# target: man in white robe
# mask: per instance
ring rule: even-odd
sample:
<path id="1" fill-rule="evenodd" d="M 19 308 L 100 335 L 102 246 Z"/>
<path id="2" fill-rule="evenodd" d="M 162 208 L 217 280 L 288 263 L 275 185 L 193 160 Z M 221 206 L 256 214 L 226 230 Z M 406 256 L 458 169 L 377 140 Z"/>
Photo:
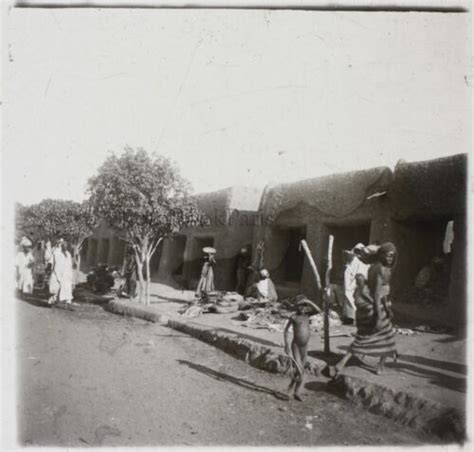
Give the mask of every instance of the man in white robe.
<path id="1" fill-rule="evenodd" d="M 53 257 L 54 258 L 53 269 L 50 282 L 50 292 L 52 296 L 49 301 L 50 305 L 54 301 L 59 301 L 65 303 L 70 308 L 72 301 L 73 276 L 72 257 L 70 253 L 67 249 L 67 244 L 65 241 L 61 241 L 60 247 L 54 250 Z"/>
<path id="2" fill-rule="evenodd" d="M 250 293 L 252 297 L 256 298 L 260 301 L 265 302 L 275 302 L 279 299 L 274 285 L 270 277 L 269 272 L 265 269 L 260 270 L 260 279 L 254 286 Z"/>
<path id="3" fill-rule="evenodd" d="M 17 272 L 17 287 L 22 295 L 27 294 L 32 294 L 34 285 L 33 270 L 35 260 L 31 251 L 32 244 L 30 240 L 25 237 L 23 237 L 20 243 L 22 250 L 17 255 L 15 264 Z"/>
<path id="4" fill-rule="evenodd" d="M 354 293 L 356 288 L 356 281 L 355 276 L 358 274 L 362 274 L 366 280 L 367 279 L 369 266 L 361 261 L 351 250 L 351 252 L 345 251 L 346 264 L 344 274 L 344 300 L 343 313 L 344 323 L 353 324 L 355 319 L 356 306 L 355 305 Z"/>

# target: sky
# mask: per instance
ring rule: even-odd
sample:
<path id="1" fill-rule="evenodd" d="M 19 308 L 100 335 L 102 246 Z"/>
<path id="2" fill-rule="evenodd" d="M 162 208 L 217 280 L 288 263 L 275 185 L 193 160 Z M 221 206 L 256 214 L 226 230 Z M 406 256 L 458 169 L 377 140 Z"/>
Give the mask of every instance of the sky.
<path id="1" fill-rule="evenodd" d="M 198 194 L 234 185 L 264 186 L 270 182 L 284 182 L 383 165 L 394 166 L 400 158 L 411 162 L 470 151 L 472 70 L 469 14 L 362 12 L 246 11 L 229 10 L 11 9 L 7 18 L 4 87 L 3 189 L 15 200 L 28 205 L 46 198 L 84 200 L 87 182 L 110 152 L 121 152 L 126 145 L 144 148 L 173 158 Z"/>

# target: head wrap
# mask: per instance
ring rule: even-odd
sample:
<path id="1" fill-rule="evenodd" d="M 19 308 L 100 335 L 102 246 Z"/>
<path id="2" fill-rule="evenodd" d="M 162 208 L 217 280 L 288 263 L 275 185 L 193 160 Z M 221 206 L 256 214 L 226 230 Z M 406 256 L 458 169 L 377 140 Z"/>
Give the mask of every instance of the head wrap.
<path id="1" fill-rule="evenodd" d="M 392 242 L 387 242 L 383 244 L 382 244 L 378 250 L 377 255 L 379 259 L 385 254 L 392 252 L 395 254 L 394 263 L 393 261 L 392 268 L 395 264 L 397 257 L 397 250 L 395 246 Z"/>
<path id="2" fill-rule="evenodd" d="M 264 269 L 263 268 L 260 272 L 260 276 L 264 278 L 268 278 L 270 276 L 268 270 Z"/>
<path id="3" fill-rule="evenodd" d="M 23 247 L 30 247 L 32 246 L 32 242 L 26 237 L 23 237 L 20 242 L 20 245 Z"/>
<path id="4" fill-rule="evenodd" d="M 364 244 L 360 243 L 357 244 L 353 247 L 352 252 L 354 252 L 356 250 L 364 250 L 365 246 Z"/>
<path id="5" fill-rule="evenodd" d="M 395 246 L 392 242 L 387 242 L 383 244 L 379 247 L 378 253 L 383 254 L 390 252 L 392 252 L 396 253 L 397 251 L 397 250 Z"/>

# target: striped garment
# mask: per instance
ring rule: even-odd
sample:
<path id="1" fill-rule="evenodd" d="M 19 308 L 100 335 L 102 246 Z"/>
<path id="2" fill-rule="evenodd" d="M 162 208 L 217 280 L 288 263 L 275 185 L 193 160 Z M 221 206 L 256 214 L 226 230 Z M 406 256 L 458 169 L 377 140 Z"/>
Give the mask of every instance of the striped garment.
<path id="1" fill-rule="evenodd" d="M 367 286 L 362 290 L 358 288 L 355 293 L 357 334 L 350 348 L 351 353 L 358 355 L 379 356 L 392 356 L 396 353 L 395 334 L 392 324 L 386 310 L 385 306 L 382 307 L 380 316 L 378 319 L 375 315 L 374 303 L 368 292 Z M 389 291 L 389 286 L 383 286 L 384 291 L 386 296 Z"/>

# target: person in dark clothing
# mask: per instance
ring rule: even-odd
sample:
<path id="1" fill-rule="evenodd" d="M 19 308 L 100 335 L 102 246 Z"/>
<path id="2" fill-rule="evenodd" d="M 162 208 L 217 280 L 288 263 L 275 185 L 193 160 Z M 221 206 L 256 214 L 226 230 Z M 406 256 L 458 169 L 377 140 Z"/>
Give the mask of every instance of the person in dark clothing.
<path id="1" fill-rule="evenodd" d="M 237 261 L 236 277 L 237 283 L 236 288 L 236 292 L 243 296 L 246 294 L 247 284 L 249 276 L 252 271 L 251 262 L 251 257 L 248 249 L 244 247 L 241 250 L 238 256 Z"/>

